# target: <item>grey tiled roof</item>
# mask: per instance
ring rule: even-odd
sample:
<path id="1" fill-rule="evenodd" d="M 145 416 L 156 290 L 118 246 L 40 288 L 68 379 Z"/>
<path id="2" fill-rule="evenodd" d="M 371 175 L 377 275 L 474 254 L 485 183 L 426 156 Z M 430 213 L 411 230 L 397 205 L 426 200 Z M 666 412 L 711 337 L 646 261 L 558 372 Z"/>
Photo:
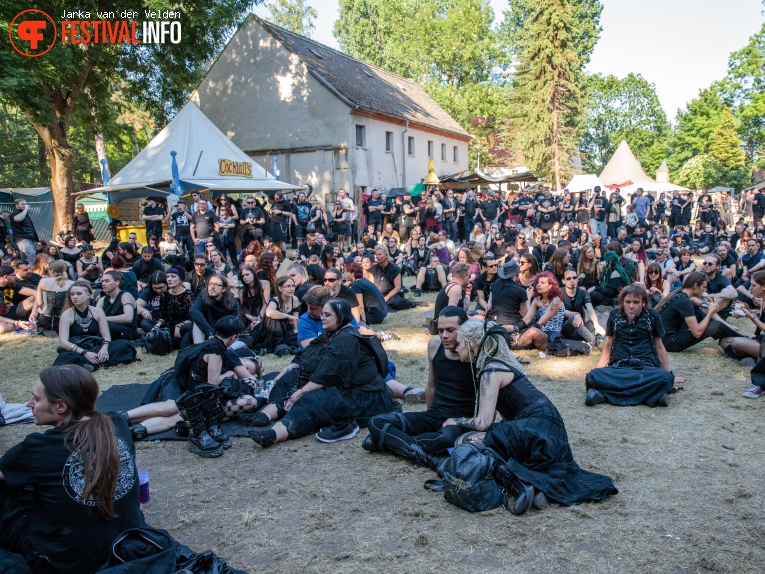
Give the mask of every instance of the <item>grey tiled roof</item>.
<path id="1" fill-rule="evenodd" d="M 390 116 L 465 137 L 469 137 L 468 133 L 421 88 L 417 83 L 367 63 L 355 59 L 336 50 L 252 16 L 260 24 L 288 50 L 299 57 L 305 64 L 314 76 L 353 107 Z"/>

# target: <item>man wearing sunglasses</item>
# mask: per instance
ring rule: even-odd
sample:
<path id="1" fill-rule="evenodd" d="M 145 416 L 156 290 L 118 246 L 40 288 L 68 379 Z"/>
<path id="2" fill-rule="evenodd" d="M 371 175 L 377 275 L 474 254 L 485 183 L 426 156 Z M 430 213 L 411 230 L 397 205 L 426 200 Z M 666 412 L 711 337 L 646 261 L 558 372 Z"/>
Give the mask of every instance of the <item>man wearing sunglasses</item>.
<path id="1" fill-rule="evenodd" d="M 191 293 L 192 299 L 195 300 L 206 287 L 208 278 L 213 275 L 213 271 L 208 268 L 207 256 L 204 253 L 195 255 L 194 260 L 194 269 L 192 273 L 187 274 L 187 280 L 183 283 Z"/>
<path id="2" fill-rule="evenodd" d="M 253 240 L 261 240 L 263 236 L 263 227 L 265 224 L 265 215 L 262 209 L 256 205 L 255 198 L 251 196 L 245 199 L 245 206 L 241 211 L 238 231 L 240 240 L 243 247 Z"/>
<path id="3" fill-rule="evenodd" d="M 496 281 L 498 274 L 499 260 L 497 256 L 490 252 L 487 252 L 484 257 L 485 271 L 478 276 L 475 284 L 478 301 L 476 310 L 482 314 L 487 307 L 492 285 Z"/>
<path id="4" fill-rule="evenodd" d="M 720 257 L 716 254 L 710 254 L 706 256 L 702 265 L 702 270 L 705 274 L 707 279 L 707 293 L 710 299 L 717 299 L 719 303 L 718 308 L 718 313 L 722 318 L 726 318 L 730 312 L 730 305 L 733 300 L 737 298 L 737 291 L 731 284 L 730 280 L 719 271 L 721 263 Z"/>

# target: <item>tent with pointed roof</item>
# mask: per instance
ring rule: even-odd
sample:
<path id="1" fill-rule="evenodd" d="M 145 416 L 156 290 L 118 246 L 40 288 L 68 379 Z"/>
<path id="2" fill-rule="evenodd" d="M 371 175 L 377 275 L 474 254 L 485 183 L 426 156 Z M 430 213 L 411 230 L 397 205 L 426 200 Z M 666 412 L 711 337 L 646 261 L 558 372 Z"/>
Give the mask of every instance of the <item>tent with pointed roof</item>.
<path id="1" fill-rule="evenodd" d="M 596 186 L 605 187 L 602 181 L 594 174 L 578 174 L 573 176 L 573 178 L 565 188 L 572 193 L 578 193 L 587 190 L 593 190 Z M 559 193 L 563 193 L 563 190 L 559 190 Z"/>
<path id="2" fill-rule="evenodd" d="M 605 186 L 612 188 L 617 187 L 625 187 L 631 184 L 652 183 L 656 181 L 646 175 L 639 162 L 635 157 L 626 141 L 622 140 L 608 163 L 600 175 L 599 178 Z"/>
<path id="3" fill-rule="evenodd" d="M 193 189 L 219 191 L 256 191 L 295 190 L 301 188 L 276 179 L 232 142 L 190 101 L 162 130 L 152 141 L 104 186 L 81 193 L 85 194 L 102 193 L 107 194 L 112 202 L 158 194 L 185 194 Z M 179 190 L 171 186 L 174 180 L 173 158 L 170 152 L 175 152 Z"/>

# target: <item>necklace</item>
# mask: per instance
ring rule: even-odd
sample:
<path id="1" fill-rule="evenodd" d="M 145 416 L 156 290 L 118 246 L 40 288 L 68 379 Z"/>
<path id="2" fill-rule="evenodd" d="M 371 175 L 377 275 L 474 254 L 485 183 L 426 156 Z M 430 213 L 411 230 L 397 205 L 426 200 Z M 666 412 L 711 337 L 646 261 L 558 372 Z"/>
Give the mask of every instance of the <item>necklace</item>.
<path id="1" fill-rule="evenodd" d="M 93 318 L 89 311 L 89 307 L 85 309 L 84 314 L 75 307 L 74 309 L 75 313 L 74 315 L 74 319 L 83 331 L 87 331 L 89 328 L 93 320 Z"/>

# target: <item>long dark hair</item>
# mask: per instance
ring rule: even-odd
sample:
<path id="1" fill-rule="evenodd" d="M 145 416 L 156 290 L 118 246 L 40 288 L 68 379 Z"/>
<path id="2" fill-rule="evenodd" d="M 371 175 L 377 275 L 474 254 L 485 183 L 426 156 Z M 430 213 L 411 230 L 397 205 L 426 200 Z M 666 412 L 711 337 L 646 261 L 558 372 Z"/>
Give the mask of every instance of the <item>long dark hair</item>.
<path id="1" fill-rule="evenodd" d="M 348 301 L 344 299 L 334 298 L 327 301 L 326 305 L 330 306 L 337 317 L 338 325 L 338 330 L 351 323 L 352 319 L 352 314 L 350 305 Z"/>
<path id="2" fill-rule="evenodd" d="M 82 458 L 84 483 L 79 499 L 81 503 L 90 498 L 94 500 L 101 516 L 107 519 L 117 518 L 113 506 L 117 482 L 120 472 L 120 456 L 113 421 L 107 416 L 95 411 L 95 401 L 99 394 L 99 387 L 93 375 L 82 367 L 70 364 L 51 367 L 41 372 L 38 377 L 50 402 L 61 401 L 67 406 L 64 426 L 70 426 L 66 431 L 67 446 L 74 452 L 78 452 Z"/>
<path id="3" fill-rule="evenodd" d="M 219 280 L 223 283 L 224 289 L 220 300 L 214 300 L 210 298 L 208 289 L 206 288 L 202 290 L 200 295 L 205 306 L 214 307 L 221 307 L 228 311 L 232 311 L 236 307 L 236 303 L 227 281 L 226 277 L 218 273 L 213 273 L 208 279 L 208 285 L 210 279 L 215 278 Z"/>
<path id="4" fill-rule="evenodd" d="M 681 287 L 672 291 L 653 308 L 657 311 L 660 311 L 667 302 L 671 298 L 682 290 L 686 289 L 690 289 L 698 285 L 703 282 L 708 282 L 708 280 L 705 273 L 697 271 L 687 274 Z"/>
<path id="5" fill-rule="evenodd" d="M 257 262 L 257 269 L 265 271 L 273 293 L 276 289 L 276 272 L 273 266 L 273 263 L 276 257 L 271 251 L 267 251 L 263 250 L 260 255 Z"/>
<path id="6" fill-rule="evenodd" d="M 243 286 L 241 293 L 241 312 L 245 312 L 254 315 L 259 315 L 265 302 L 262 286 L 254 268 L 250 266 L 244 265 L 239 269 L 239 279 Z M 242 274 L 245 270 L 250 272 L 253 277 L 253 286 L 254 294 L 250 294 L 250 286 L 244 284 Z"/>

